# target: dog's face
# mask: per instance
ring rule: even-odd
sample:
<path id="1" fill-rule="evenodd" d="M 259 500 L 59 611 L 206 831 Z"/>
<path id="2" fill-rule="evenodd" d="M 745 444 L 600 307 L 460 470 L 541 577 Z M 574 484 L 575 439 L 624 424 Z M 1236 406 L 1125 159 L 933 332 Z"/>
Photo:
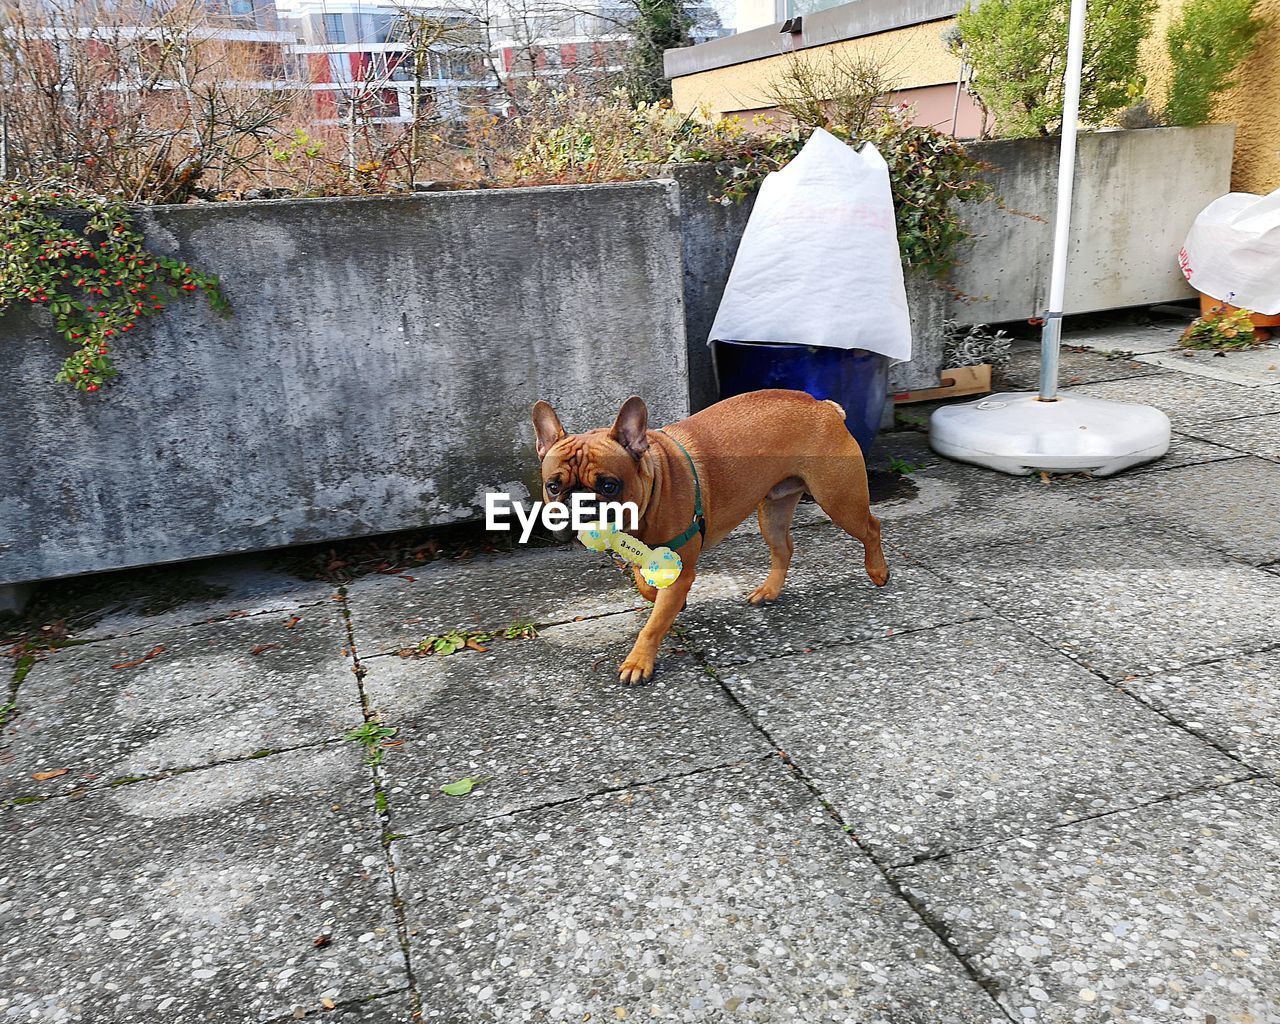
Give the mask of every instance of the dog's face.
<path id="1" fill-rule="evenodd" d="M 634 502 L 642 518 L 647 507 L 653 484 L 652 470 L 644 456 L 649 446 L 647 431 L 647 408 L 639 397 L 631 397 L 623 405 L 612 427 L 593 430 L 582 434 L 567 434 L 553 408 L 544 401 L 536 402 L 532 412 L 543 483 L 543 500 L 552 505 L 567 504 L 574 493 L 580 491 L 609 502 Z"/>

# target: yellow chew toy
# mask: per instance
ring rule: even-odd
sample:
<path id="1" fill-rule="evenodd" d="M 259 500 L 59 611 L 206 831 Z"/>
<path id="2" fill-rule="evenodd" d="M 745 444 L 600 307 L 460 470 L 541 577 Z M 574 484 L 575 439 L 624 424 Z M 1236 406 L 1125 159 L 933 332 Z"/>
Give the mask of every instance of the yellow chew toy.
<path id="1" fill-rule="evenodd" d="M 613 550 L 629 562 L 639 567 L 643 577 L 648 584 L 657 588 L 667 588 L 678 578 L 682 570 L 682 564 L 679 554 L 666 547 L 652 549 L 640 541 L 620 531 L 618 525 L 597 521 L 578 533 L 579 540 L 589 549 L 595 551 Z"/>

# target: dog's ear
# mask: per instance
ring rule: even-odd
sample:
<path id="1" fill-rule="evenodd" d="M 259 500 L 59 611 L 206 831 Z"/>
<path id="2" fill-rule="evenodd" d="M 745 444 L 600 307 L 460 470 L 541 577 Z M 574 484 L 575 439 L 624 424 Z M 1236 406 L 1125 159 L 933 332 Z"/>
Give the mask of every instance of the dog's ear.
<path id="1" fill-rule="evenodd" d="M 532 417 L 536 438 L 536 448 L 538 459 L 542 460 L 553 445 L 566 436 L 566 432 L 552 406 L 546 402 L 540 400 L 533 406 Z"/>
<path id="2" fill-rule="evenodd" d="M 633 458 L 639 459 L 649 447 L 649 441 L 647 435 L 647 408 L 642 399 L 633 395 L 624 402 L 610 432 L 610 437 L 626 448 Z"/>

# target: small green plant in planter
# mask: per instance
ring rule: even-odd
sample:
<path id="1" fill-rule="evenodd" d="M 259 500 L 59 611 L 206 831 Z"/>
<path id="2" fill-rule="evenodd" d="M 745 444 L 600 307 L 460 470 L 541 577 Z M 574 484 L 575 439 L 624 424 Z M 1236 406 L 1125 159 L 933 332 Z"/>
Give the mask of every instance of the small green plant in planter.
<path id="1" fill-rule="evenodd" d="M 1255 347 L 1257 341 L 1250 311 L 1242 309 L 1230 311 L 1220 305 L 1191 323 L 1182 335 L 1179 344 L 1184 349 L 1221 350 L 1240 350 Z"/>
<path id="2" fill-rule="evenodd" d="M 216 276 L 201 273 L 182 261 L 148 253 L 126 207 L 116 200 L 69 195 L 53 189 L 0 191 L 0 313 L 21 303 L 49 309 L 58 333 L 75 348 L 54 379 L 91 394 L 118 375 L 111 353 L 124 335 L 133 331 L 141 320 L 156 315 L 179 295 L 203 292 L 212 307 L 222 313 L 230 310 Z"/>

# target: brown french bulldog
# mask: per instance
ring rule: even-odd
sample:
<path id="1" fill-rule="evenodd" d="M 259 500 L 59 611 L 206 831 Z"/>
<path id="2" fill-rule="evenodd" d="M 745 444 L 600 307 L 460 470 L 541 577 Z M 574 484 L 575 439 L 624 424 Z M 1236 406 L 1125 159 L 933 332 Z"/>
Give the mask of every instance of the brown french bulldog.
<path id="1" fill-rule="evenodd" d="M 638 529 L 631 532 L 650 547 L 668 546 L 679 552 L 683 571 L 671 586 L 657 591 L 634 570 L 638 590 L 655 607 L 618 673 L 622 682 L 635 685 L 651 679 L 660 643 L 684 605 L 695 578 L 700 554 L 718 543 L 755 510 L 772 559 L 767 579 L 747 598 L 753 604 L 775 601 L 782 589 L 794 549 L 790 529 L 795 508 L 806 491 L 836 524 L 863 544 L 867 575 L 879 587 L 890 578 L 881 545 L 879 521 L 871 514 L 864 456 L 844 424 L 844 412 L 836 403 L 791 390 L 762 390 L 729 398 L 662 430 L 649 430 L 646 404 L 638 397 L 627 398 L 612 426 L 569 436 L 549 403 L 538 401 L 532 411 L 546 502 L 553 505 L 567 502 L 574 490 L 585 490 L 609 501 L 634 501 L 639 511 Z"/>

